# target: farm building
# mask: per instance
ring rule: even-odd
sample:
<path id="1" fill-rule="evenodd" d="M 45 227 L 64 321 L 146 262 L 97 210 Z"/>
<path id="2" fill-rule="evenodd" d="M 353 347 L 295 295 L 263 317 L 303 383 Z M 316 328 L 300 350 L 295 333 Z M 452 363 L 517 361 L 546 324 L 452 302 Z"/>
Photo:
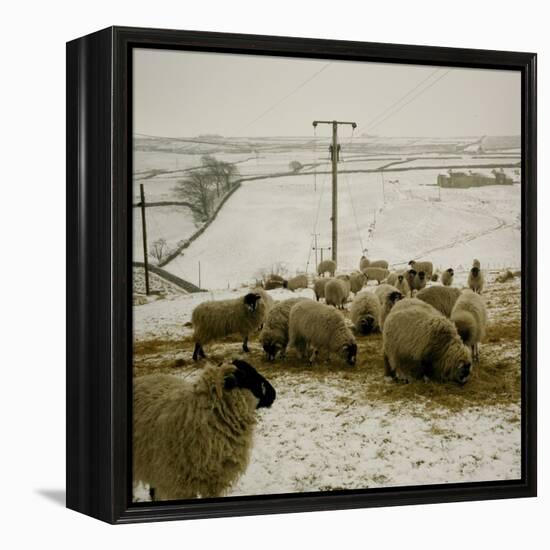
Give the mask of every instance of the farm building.
<path id="1" fill-rule="evenodd" d="M 492 185 L 512 185 L 514 180 L 501 171 L 493 170 L 491 176 L 485 174 L 472 172 L 468 173 L 462 172 L 455 172 L 451 171 L 447 174 L 439 174 L 437 180 L 437 185 L 444 188 L 461 188 L 478 187 Z"/>

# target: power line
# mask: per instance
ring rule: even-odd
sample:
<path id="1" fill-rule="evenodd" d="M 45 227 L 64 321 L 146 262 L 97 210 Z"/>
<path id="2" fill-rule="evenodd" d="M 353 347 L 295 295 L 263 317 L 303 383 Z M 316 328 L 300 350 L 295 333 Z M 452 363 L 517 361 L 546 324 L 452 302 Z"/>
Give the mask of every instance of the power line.
<path id="1" fill-rule="evenodd" d="M 433 71 L 425 78 L 423 79 L 416 85 L 387 108 L 372 119 L 366 124 L 367 129 L 368 128 L 390 111 L 414 92 L 440 70 L 439 66 Z"/>
<path id="2" fill-rule="evenodd" d="M 441 75 L 435 80 L 427 86 L 423 88 L 420 92 L 415 95 L 408 101 L 402 105 L 397 109 L 386 116 L 369 128 L 369 129 L 373 129 L 377 127 L 384 122 L 399 112 L 413 101 L 432 87 L 454 69 L 449 69 Z"/>
<path id="3" fill-rule="evenodd" d="M 240 133 L 262 118 L 281 104 L 287 99 L 310 82 L 331 65 L 332 61 L 324 65 L 321 69 L 316 72 L 300 84 L 290 92 L 267 109 L 264 111 L 254 119 L 241 128 L 239 131 Z"/>

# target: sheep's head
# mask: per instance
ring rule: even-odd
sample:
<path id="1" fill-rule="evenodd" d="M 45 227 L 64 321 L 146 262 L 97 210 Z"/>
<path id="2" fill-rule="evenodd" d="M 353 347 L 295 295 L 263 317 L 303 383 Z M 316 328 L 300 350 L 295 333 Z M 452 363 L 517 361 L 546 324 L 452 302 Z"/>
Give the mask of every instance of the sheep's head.
<path id="1" fill-rule="evenodd" d="M 357 350 L 357 346 L 355 342 L 350 342 L 343 345 L 340 352 L 343 359 L 351 366 L 355 366 L 356 360 Z"/>
<path id="2" fill-rule="evenodd" d="M 404 278 L 403 274 L 399 274 L 398 277 L 399 284 L 400 283 L 402 283 Z"/>
<path id="3" fill-rule="evenodd" d="M 480 270 L 479 268 L 474 266 L 471 270 L 471 272 L 474 277 L 478 277 Z"/>
<path id="4" fill-rule="evenodd" d="M 454 276 L 454 270 L 452 268 L 448 268 L 446 271 L 452 276 Z"/>
<path id="5" fill-rule="evenodd" d="M 408 276 L 412 278 L 417 274 L 416 270 L 412 269 L 411 268 L 408 272 Z"/>
<path id="6" fill-rule="evenodd" d="M 416 263 L 416 261 L 414 260 L 412 260 L 408 262 L 408 265 L 412 267 L 414 267 L 414 266 Z"/>
<path id="7" fill-rule="evenodd" d="M 257 408 L 266 407 L 270 407 L 276 397 L 276 392 L 272 385 L 262 376 L 256 370 L 253 366 L 242 360 L 236 359 L 231 362 L 237 368 L 225 377 L 224 386 L 225 390 L 231 390 L 236 388 L 249 389 L 258 400 Z"/>
<path id="8" fill-rule="evenodd" d="M 366 335 L 371 333 L 374 329 L 375 325 L 375 320 L 374 316 L 370 315 L 368 315 L 364 317 L 359 321 L 359 325 L 361 333 Z"/>
<path id="9" fill-rule="evenodd" d="M 425 278 L 425 272 L 423 271 L 419 271 L 418 274 L 418 276 L 420 280 L 424 280 Z"/>
<path id="10" fill-rule="evenodd" d="M 244 303 L 247 308 L 252 312 L 256 311 L 257 306 L 257 302 L 261 299 L 261 295 L 254 293 L 249 293 L 244 296 Z"/>
<path id="11" fill-rule="evenodd" d="M 263 342 L 263 348 L 269 361 L 273 361 L 276 357 L 277 354 L 280 350 L 280 346 L 276 343 L 268 340 L 268 341 Z"/>

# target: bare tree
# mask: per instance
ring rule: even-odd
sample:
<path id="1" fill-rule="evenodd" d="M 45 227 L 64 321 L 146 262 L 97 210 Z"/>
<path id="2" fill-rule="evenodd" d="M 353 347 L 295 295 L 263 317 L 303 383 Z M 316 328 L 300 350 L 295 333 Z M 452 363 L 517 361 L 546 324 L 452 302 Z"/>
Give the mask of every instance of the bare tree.
<path id="1" fill-rule="evenodd" d="M 164 257 L 164 256 L 167 251 L 167 242 L 163 237 L 153 242 L 150 248 L 149 255 L 158 261 L 156 263 L 160 263 Z"/>
<path id="2" fill-rule="evenodd" d="M 213 201 L 213 179 L 210 170 L 202 168 L 189 173 L 185 179 L 179 181 L 176 190 L 179 194 L 183 196 L 187 201 L 191 203 L 193 212 L 196 218 L 201 221 L 206 221 L 209 217 L 212 211 Z"/>
<path id="3" fill-rule="evenodd" d="M 296 160 L 294 160 L 289 163 L 289 167 L 291 171 L 298 173 L 303 167 L 302 163 Z"/>

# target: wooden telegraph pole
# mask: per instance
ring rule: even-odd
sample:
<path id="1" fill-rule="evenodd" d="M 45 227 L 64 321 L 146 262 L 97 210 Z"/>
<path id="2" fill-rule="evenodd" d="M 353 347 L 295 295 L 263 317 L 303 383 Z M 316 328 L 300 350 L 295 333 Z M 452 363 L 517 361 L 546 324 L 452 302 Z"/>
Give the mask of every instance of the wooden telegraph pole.
<path id="1" fill-rule="evenodd" d="M 338 138 L 337 133 L 338 125 L 351 125 L 354 130 L 357 126 L 356 122 L 330 121 L 313 121 L 313 127 L 316 128 L 318 124 L 327 124 L 332 125 L 332 143 L 330 147 L 332 166 L 332 215 L 331 219 L 332 225 L 332 260 L 337 263 L 337 242 L 338 220 L 338 214 L 337 201 L 338 197 L 337 178 L 337 165 L 339 158 L 340 145 L 338 143 Z"/>
<path id="2" fill-rule="evenodd" d="M 147 239 L 146 226 L 145 207 L 144 188 L 143 184 L 140 184 L 140 196 L 141 200 L 140 205 L 141 209 L 142 225 L 143 249 L 144 257 L 144 265 L 145 279 L 146 295 L 150 295 L 149 277 L 148 262 Z"/>

